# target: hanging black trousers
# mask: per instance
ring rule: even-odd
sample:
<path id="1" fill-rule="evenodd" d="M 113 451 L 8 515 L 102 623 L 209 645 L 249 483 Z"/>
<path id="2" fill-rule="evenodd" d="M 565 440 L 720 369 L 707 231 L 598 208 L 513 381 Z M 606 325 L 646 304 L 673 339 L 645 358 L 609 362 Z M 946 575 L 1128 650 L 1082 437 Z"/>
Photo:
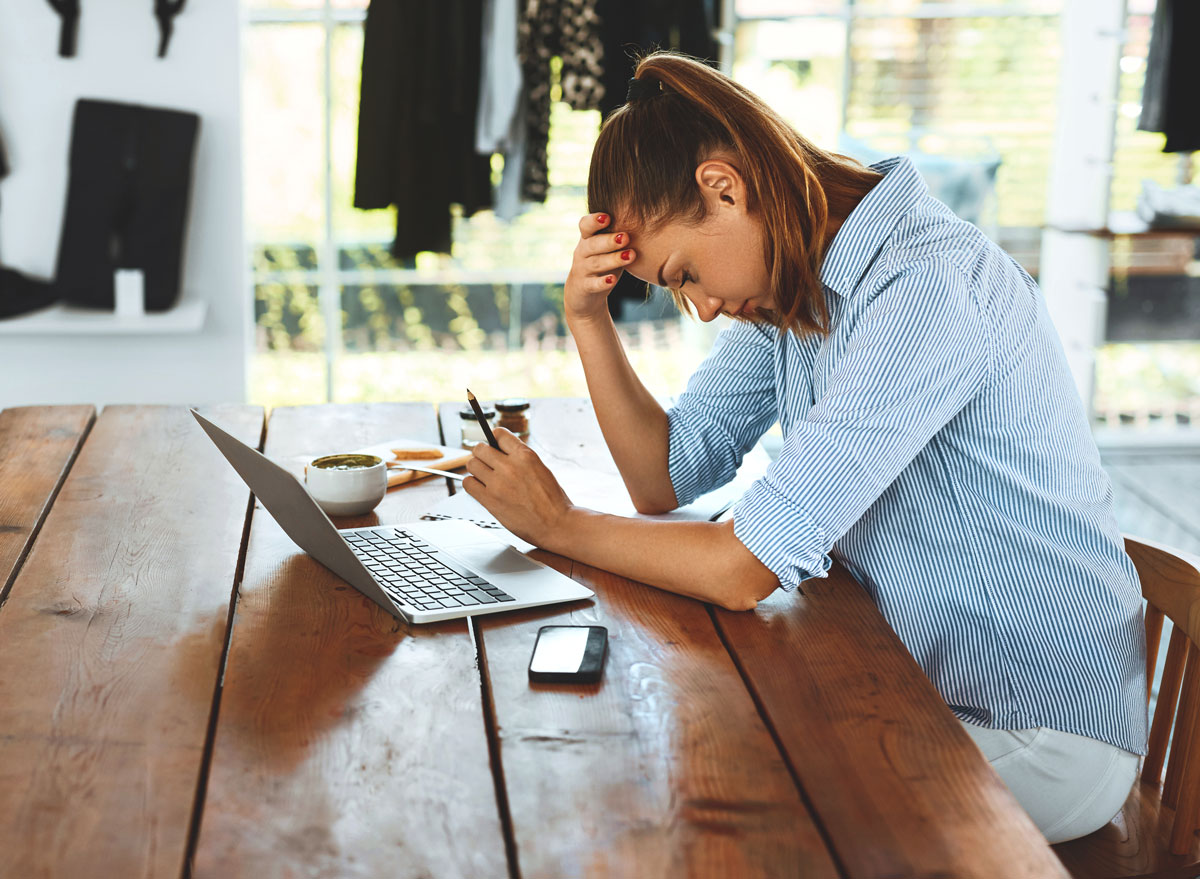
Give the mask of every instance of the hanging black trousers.
<path id="1" fill-rule="evenodd" d="M 145 279 L 145 307 L 149 312 L 170 309 L 179 297 L 194 152 L 199 119 L 192 113 L 95 100 L 81 100 L 76 104 L 71 145 L 68 192 L 57 264 L 55 288 L 60 299 L 75 305 L 107 309 L 114 307 L 114 273 L 117 268 L 142 269 Z"/>

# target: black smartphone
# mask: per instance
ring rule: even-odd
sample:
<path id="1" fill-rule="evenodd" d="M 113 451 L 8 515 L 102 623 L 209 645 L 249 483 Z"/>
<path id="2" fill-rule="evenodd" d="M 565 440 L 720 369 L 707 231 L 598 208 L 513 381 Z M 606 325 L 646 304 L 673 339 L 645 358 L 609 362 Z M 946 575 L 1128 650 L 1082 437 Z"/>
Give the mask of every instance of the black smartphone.
<path id="1" fill-rule="evenodd" d="M 539 628 L 529 667 L 529 679 L 535 682 L 558 683 L 596 683 L 600 678 L 607 652 L 607 629 L 602 626 L 573 626 L 551 625 Z"/>

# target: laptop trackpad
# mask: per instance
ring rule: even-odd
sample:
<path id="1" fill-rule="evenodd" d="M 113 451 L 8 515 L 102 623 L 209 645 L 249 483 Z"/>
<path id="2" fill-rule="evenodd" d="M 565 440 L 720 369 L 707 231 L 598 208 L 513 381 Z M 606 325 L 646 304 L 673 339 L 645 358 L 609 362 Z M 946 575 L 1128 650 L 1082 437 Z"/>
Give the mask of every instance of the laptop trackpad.
<path id="1" fill-rule="evenodd" d="M 542 570 L 544 566 L 528 558 L 510 546 L 498 543 L 488 545 L 468 546 L 456 546 L 451 551 L 454 555 L 462 560 L 467 566 L 481 574 L 512 574 L 538 570 Z"/>

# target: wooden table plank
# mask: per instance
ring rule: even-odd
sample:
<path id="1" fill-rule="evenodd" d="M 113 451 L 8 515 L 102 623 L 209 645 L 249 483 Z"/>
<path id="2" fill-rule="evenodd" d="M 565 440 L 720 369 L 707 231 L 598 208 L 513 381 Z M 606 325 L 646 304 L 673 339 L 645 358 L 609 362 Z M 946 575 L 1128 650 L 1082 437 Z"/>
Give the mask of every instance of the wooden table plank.
<path id="1" fill-rule="evenodd" d="M 572 575 L 598 593 L 595 600 L 477 619 L 485 656 L 521 877 L 623 876 L 658 877 L 837 876 L 837 870 L 703 604 L 540 552 L 534 556 Z M 609 629 L 609 655 L 601 684 L 584 686 L 535 685 L 528 681 L 527 668 L 538 626 L 554 623 L 604 625 Z M 587 400 L 537 400 L 531 410 L 535 441 L 555 468 L 614 468 Z M 442 406 L 443 427 L 449 443 L 456 439 L 457 403 Z"/>
<path id="2" fill-rule="evenodd" d="M 3 601 L 62 482 L 95 418 L 95 409 L 91 406 L 11 407 L 0 412 L 0 606 Z"/>
<path id="3" fill-rule="evenodd" d="M 195 877 L 457 877 L 504 877 L 508 867 L 488 751 L 474 646 L 463 621 L 409 627 L 400 623 L 294 546 L 264 509 L 255 510 L 219 712 L 213 757 L 193 871 Z M 401 437 L 437 441 L 438 433 L 433 405 L 379 404 L 274 409 L 269 423 L 266 452 L 293 465 L 313 454 L 361 447 Z M 444 478 L 393 489 L 373 515 L 336 521 L 340 527 L 409 521 L 447 491 Z"/>
<path id="4" fill-rule="evenodd" d="M 806 581 L 804 596 L 777 591 L 753 613 L 716 612 L 717 621 L 786 752 L 790 762 L 849 877 L 938 876 L 1019 879 L 1026 877 L 1065 877 L 1064 870 L 1036 828 L 989 765 L 860 586 L 838 565 L 827 578 Z"/>
<path id="5" fill-rule="evenodd" d="M 177 875 L 183 864 L 250 494 L 183 407 L 118 407 L 103 410 L 54 503 L 0 618 L 0 752 L 0 875 L 16 877 L 153 877 Z M 252 407 L 216 407 L 204 411 L 252 444 L 260 441 L 263 412 Z"/>

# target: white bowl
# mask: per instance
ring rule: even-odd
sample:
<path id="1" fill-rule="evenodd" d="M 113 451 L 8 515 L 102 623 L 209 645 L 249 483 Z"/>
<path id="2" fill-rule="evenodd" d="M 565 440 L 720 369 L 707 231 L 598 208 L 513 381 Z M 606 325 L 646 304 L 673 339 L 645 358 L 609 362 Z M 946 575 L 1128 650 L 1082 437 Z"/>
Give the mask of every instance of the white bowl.
<path id="1" fill-rule="evenodd" d="M 328 516 L 353 516 L 368 513 L 379 504 L 387 491 L 387 470 L 383 460 L 377 456 L 358 454 L 325 455 L 313 460 L 305 467 L 305 479 L 308 492 Z"/>

